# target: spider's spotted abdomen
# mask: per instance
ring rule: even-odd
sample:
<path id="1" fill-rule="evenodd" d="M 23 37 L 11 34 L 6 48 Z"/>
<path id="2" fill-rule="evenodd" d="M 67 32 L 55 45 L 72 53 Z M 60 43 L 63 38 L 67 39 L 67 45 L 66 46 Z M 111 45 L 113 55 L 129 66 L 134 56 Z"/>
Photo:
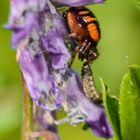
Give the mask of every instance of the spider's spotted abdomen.
<path id="1" fill-rule="evenodd" d="M 96 45 L 100 38 L 100 31 L 98 22 L 96 18 L 92 12 L 88 9 L 84 7 L 72 7 L 66 11 L 65 16 L 66 22 L 68 27 L 71 34 L 75 34 L 73 38 L 74 38 L 77 43 L 80 43 L 86 40 L 87 38 L 91 43 Z"/>
<path id="2" fill-rule="evenodd" d="M 90 65 L 83 65 L 82 68 L 81 74 L 82 78 L 83 88 L 85 95 L 88 99 L 95 103 L 101 103 L 102 101 L 102 97 L 101 93 L 99 93 L 96 89 L 96 88 L 92 72 Z"/>

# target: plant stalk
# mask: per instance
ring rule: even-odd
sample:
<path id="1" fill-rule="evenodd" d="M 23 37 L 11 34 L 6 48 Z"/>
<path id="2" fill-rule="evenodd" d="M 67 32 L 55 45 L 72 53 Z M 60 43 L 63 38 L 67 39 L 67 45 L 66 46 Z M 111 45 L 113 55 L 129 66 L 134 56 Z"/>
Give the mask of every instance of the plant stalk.
<path id="1" fill-rule="evenodd" d="M 23 97 L 23 116 L 22 131 L 22 136 L 21 140 L 30 140 L 29 133 L 33 132 L 32 131 L 32 127 L 33 115 L 33 103 L 28 91 L 25 80 L 24 79 L 22 73 L 21 74 L 22 85 Z"/>
<path id="2" fill-rule="evenodd" d="M 23 97 L 23 118 L 22 129 L 22 133 L 21 140 L 59 140 L 59 138 L 57 134 L 57 131 L 56 126 L 50 123 L 50 125 L 53 125 L 53 129 L 51 128 L 50 130 L 48 129 L 43 128 L 43 126 L 40 127 L 42 127 L 41 129 L 36 131 L 34 128 L 34 123 L 39 123 L 36 119 L 36 118 L 35 119 L 35 121 L 33 117 L 38 117 L 37 116 L 33 111 L 34 109 L 33 110 L 34 105 L 36 106 L 33 102 L 29 94 L 26 83 L 23 77 L 22 72 L 21 74 L 22 85 Z M 51 116 L 48 116 L 46 119 L 45 117 L 46 121 L 49 123 L 49 121 L 46 120 L 49 120 L 51 119 L 49 117 L 51 117 Z M 51 114 L 53 119 L 55 119 L 55 113 L 51 113 Z M 41 109 L 40 107 L 36 107 L 36 109 Z M 40 114 L 40 112 L 37 112 L 38 116 Z M 43 112 L 45 111 L 43 110 L 42 110 Z M 41 123 L 40 125 L 42 125 Z"/>

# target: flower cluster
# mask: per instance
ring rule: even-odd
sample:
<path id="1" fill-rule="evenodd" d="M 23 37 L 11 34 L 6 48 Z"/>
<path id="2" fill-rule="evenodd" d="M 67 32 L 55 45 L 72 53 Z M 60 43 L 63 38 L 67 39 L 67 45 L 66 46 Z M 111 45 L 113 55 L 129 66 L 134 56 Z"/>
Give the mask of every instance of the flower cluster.
<path id="1" fill-rule="evenodd" d="M 11 10 L 9 19 L 9 23 L 5 27 L 13 31 L 12 40 L 12 46 L 17 49 L 17 60 L 19 64 L 28 88 L 30 95 L 35 103 L 43 109 L 49 111 L 59 110 L 62 108 L 67 112 L 67 118 L 60 120 L 54 122 L 57 124 L 67 121 L 69 121 L 73 126 L 81 122 L 86 121 L 97 136 L 109 138 L 113 135 L 111 127 L 106 116 L 105 111 L 102 105 L 98 105 L 90 102 L 84 95 L 80 79 L 76 73 L 72 69 L 68 68 L 68 61 L 71 56 L 63 39 L 68 36 L 68 32 L 63 18 L 56 9 L 57 6 L 79 6 L 91 3 L 96 3 L 103 2 L 103 0 L 68 0 L 70 1 L 62 0 L 11 0 Z"/>

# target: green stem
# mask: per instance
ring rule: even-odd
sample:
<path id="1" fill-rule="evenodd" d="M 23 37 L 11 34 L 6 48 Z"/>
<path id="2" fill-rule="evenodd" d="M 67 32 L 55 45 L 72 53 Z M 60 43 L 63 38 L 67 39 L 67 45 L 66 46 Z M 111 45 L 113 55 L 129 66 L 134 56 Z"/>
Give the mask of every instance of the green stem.
<path id="1" fill-rule="evenodd" d="M 21 140 L 30 140 L 29 133 L 33 132 L 32 131 L 32 127 L 33 113 L 33 108 L 32 110 L 33 106 L 33 103 L 28 91 L 25 81 L 22 74 L 21 75 L 22 84 L 23 96 L 23 117 L 22 132 L 22 136 Z"/>

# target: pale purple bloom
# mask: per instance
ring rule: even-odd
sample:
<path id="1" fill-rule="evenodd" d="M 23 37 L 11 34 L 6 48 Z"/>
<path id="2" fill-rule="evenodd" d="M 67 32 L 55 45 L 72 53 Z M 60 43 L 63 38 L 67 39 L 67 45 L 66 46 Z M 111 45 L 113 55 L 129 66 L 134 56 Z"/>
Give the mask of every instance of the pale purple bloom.
<path id="1" fill-rule="evenodd" d="M 96 104 L 91 103 L 84 95 L 79 77 L 73 72 L 75 71 L 69 70 L 68 75 L 67 88 L 66 90 L 70 92 L 67 92 L 68 96 L 67 97 L 68 102 L 71 106 L 73 105 L 83 112 L 87 115 L 86 121 L 88 122 L 92 129 L 94 133 L 98 136 L 100 136 L 108 138 L 112 136 L 113 136 L 113 132 L 111 127 L 108 121 L 107 117 L 105 113 L 105 111 L 102 105 Z"/>
<path id="2" fill-rule="evenodd" d="M 70 1 L 66 0 L 51 0 L 53 3 L 59 6 L 65 5 L 70 6 L 76 6 L 74 7 L 78 6 L 82 6 L 90 3 L 101 3 L 105 1 L 103 0 L 68 0 Z"/>
<path id="3" fill-rule="evenodd" d="M 24 78 L 31 96 L 34 102 L 44 110 L 51 111 L 58 110 L 62 108 L 67 112 L 68 118 L 66 118 L 72 125 L 76 125 L 80 122 L 86 121 L 91 127 L 94 133 L 98 136 L 107 138 L 112 136 L 113 134 L 112 130 L 106 116 L 104 108 L 100 105 L 95 104 L 90 102 L 84 95 L 81 83 L 76 73 L 72 70 L 68 68 L 68 62 L 71 56 L 64 41 L 65 41 L 66 36 L 68 40 L 68 32 L 63 18 L 56 10 L 54 6 L 58 5 L 61 6 L 65 5 L 70 6 L 79 6 L 91 3 L 96 3 L 103 2 L 103 0 L 70 0 L 72 1 L 64 0 L 11 0 L 11 11 L 10 15 L 9 22 L 5 27 L 9 29 L 13 30 L 12 41 L 12 46 L 17 49 L 17 60 L 19 64 Z"/>
<path id="4" fill-rule="evenodd" d="M 18 50 L 18 54 L 17 59 L 18 61 L 22 72 L 25 80 L 28 87 L 28 89 L 32 98 L 36 103 L 36 104 L 41 106 L 42 108 L 50 110 L 49 109 L 49 107 L 46 102 L 41 100 L 49 95 L 49 92 L 52 92 L 53 78 L 49 73 L 48 71 L 48 67 L 44 58 L 44 57 L 41 52 L 32 57 L 32 55 L 31 51 L 28 45 L 28 44 L 23 43 Z"/>
<path id="5" fill-rule="evenodd" d="M 52 59 L 52 65 L 53 69 L 57 70 L 58 69 L 65 69 L 67 67 L 67 63 L 70 57 L 70 55 L 64 43 L 64 41 L 62 37 L 60 36 L 55 28 L 51 29 L 49 29 L 47 33 L 42 37 L 42 41 L 45 48 L 49 54 L 49 55 Z"/>

